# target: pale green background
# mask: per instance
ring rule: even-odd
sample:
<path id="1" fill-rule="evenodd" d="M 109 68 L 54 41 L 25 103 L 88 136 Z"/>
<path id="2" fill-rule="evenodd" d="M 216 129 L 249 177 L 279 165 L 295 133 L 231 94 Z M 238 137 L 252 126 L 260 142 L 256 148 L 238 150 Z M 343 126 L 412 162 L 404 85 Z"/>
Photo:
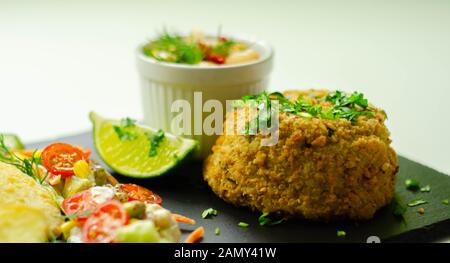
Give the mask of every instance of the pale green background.
<path id="1" fill-rule="evenodd" d="M 450 174 L 450 108 L 447 104 L 450 93 L 450 1 L 244 1 L 4 1 L 0 0 L 0 83 L 1 97 L 0 130 L 19 133 L 27 142 L 72 133 L 90 128 L 87 114 L 91 109 L 112 117 L 128 116 L 141 117 L 140 96 L 133 52 L 136 45 L 165 25 L 182 30 L 198 27 L 214 32 L 222 24 L 225 33 L 251 34 L 271 42 L 276 50 L 275 66 L 271 84 L 272 89 L 303 88 L 311 87 L 362 91 L 375 104 L 385 108 L 389 116 L 388 124 L 392 132 L 393 144 L 399 153 Z"/>

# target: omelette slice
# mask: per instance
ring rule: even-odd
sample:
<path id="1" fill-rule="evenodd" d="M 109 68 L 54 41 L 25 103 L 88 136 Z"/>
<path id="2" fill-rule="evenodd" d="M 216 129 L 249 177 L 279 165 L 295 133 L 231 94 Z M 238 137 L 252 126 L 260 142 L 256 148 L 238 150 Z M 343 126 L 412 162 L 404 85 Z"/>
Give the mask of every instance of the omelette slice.
<path id="1" fill-rule="evenodd" d="M 40 224 L 43 222 L 45 223 L 44 227 L 46 240 L 58 236 L 60 231 L 59 227 L 63 222 L 63 217 L 51 191 L 41 185 L 30 177 L 13 166 L 0 162 L 0 229 L 2 229 L 0 236 L 0 242 L 9 242 L 15 238 L 6 236 L 10 234 L 26 232 L 35 232 L 31 239 L 30 235 L 30 242 L 46 241 L 41 238 L 42 228 Z M 16 216 L 18 218 L 25 217 L 35 218 L 36 220 L 27 221 L 27 219 L 20 219 L 24 223 L 12 222 Z M 16 230 L 7 231 L 2 228 L 15 228 Z M 45 220 L 41 221 L 42 216 Z"/>
<path id="2" fill-rule="evenodd" d="M 48 224 L 44 213 L 40 209 L 24 205 L 8 204 L 0 204 L 0 243 L 39 243 L 48 241 Z"/>

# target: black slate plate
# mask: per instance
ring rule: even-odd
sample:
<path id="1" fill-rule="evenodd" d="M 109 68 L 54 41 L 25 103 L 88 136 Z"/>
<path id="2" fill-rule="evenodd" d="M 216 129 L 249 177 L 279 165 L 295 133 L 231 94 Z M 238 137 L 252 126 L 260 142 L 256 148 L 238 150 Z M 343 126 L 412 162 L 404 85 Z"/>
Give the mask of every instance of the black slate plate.
<path id="1" fill-rule="evenodd" d="M 174 212 L 188 216 L 198 221 L 196 226 L 181 226 L 186 230 L 191 230 L 200 225 L 205 226 L 205 234 L 203 242 L 346 242 L 366 242 L 368 237 L 373 236 L 379 237 L 382 242 L 423 242 L 436 241 L 450 238 L 450 205 L 443 205 L 441 200 L 450 198 L 450 176 L 441 173 L 405 158 L 399 157 L 400 170 L 397 182 L 397 194 L 404 205 L 413 199 L 422 198 L 429 202 L 421 207 L 425 208 L 425 214 L 421 215 L 417 213 L 417 207 L 409 207 L 402 220 L 392 214 L 392 207 L 387 207 L 379 211 L 372 220 L 361 222 L 346 221 L 327 223 L 310 222 L 303 220 L 296 220 L 270 227 L 260 227 L 257 221 L 259 214 L 244 208 L 238 208 L 226 203 L 214 195 L 202 178 L 201 162 L 187 162 L 166 176 L 143 180 L 128 178 L 115 174 L 118 180 L 122 182 L 133 182 L 147 187 L 161 195 L 164 201 L 164 207 Z M 91 132 L 63 138 L 55 140 L 28 145 L 29 148 L 42 147 L 52 142 L 65 142 L 90 148 L 94 150 Z M 430 193 L 413 192 L 405 190 L 404 181 L 408 178 L 414 178 L 418 180 L 424 185 L 430 184 L 432 188 Z M 203 210 L 210 207 L 218 209 L 218 216 L 212 219 L 202 219 L 201 214 Z M 345 238 L 336 236 L 336 230 L 345 230 L 347 234 Z M 241 221 L 249 223 L 251 227 L 241 228 L 236 225 Z M 218 237 L 213 233 L 216 227 L 221 228 L 221 233 Z M 92 158 L 100 160 L 94 151 Z M 183 231 L 183 236 L 187 235 L 190 231 Z"/>

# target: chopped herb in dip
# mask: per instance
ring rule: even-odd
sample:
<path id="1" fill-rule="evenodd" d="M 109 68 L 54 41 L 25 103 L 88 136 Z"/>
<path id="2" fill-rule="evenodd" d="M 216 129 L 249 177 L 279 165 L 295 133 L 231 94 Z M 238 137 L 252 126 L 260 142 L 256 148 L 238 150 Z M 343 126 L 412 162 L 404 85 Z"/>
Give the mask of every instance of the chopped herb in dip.
<path id="1" fill-rule="evenodd" d="M 205 219 L 210 218 L 214 216 L 217 216 L 218 213 L 217 210 L 216 210 L 212 208 L 207 208 L 209 209 L 205 209 L 202 213 L 202 218 Z"/>
<path id="2" fill-rule="evenodd" d="M 441 201 L 443 203 L 441 204 L 448 205 L 449 205 L 449 199 L 445 199 Z"/>
<path id="3" fill-rule="evenodd" d="M 214 230 L 215 235 L 220 235 L 221 231 L 220 228 L 216 227 L 218 228 L 215 228 L 215 232 Z"/>
<path id="4" fill-rule="evenodd" d="M 224 37 L 219 34 L 212 37 L 204 36 L 202 32 L 194 31 L 188 36 L 166 32 L 162 34 L 157 38 L 144 45 L 142 50 L 145 55 L 159 61 L 164 62 L 197 65 L 197 64 L 208 65 L 235 64 L 244 63 L 259 59 L 259 53 L 244 42 L 234 40 Z"/>

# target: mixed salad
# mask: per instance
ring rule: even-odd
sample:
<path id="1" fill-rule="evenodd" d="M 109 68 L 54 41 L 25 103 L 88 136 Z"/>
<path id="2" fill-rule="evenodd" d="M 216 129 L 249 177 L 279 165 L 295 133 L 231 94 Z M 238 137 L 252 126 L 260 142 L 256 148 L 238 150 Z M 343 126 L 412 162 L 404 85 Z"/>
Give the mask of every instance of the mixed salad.
<path id="1" fill-rule="evenodd" d="M 176 34 L 164 33 L 156 39 L 149 42 L 143 48 L 143 53 L 148 56 L 153 58 L 159 61 L 175 63 L 211 66 L 209 65 L 237 64 L 249 62 L 259 59 L 259 53 L 246 43 L 228 38 L 220 35 L 213 37 L 205 36 L 202 31 L 194 30 L 187 36 Z"/>
<path id="2" fill-rule="evenodd" d="M 180 242 L 181 234 L 178 222 L 195 224 L 194 220 L 173 213 L 162 207 L 162 200 L 160 196 L 146 188 L 135 184 L 121 184 L 104 168 L 95 161 L 90 158 L 91 150 L 64 143 L 56 143 L 49 145 L 41 151 L 15 150 L 9 150 L 3 142 L 0 161 L 15 165 L 19 170 L 27 164 L 32 169 L 22 171 L 37 181 L 45 188 L 52 192 L 59 207 L 64 215 L 65 221 L 60 227 L 60 234 L 59 240 L 76 243 L 147 242 Z M 188 238 L 188 242 L 195 242 L 202 234 L 203 229 L 201 227 Z M 2 135 L 0 140 L 3 141 Z"/>

